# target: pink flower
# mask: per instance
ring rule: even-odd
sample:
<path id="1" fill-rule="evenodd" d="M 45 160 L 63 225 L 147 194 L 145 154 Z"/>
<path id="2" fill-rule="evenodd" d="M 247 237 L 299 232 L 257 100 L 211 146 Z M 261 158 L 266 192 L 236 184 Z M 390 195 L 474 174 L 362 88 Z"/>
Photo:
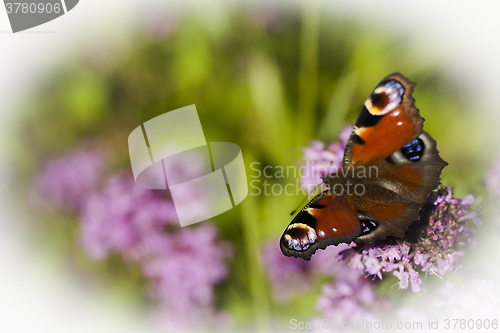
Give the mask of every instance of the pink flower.
<path id="1" fill-rule="evenodd" d="M 283 303 L 300 294 L 310 289 L 313 272 L 313 267 L 303 260 L 298 258 L 284 256 L 279 248 L 277 240 L 273 240 L 266 243 L 263 248 L 262 257 L 262 261 L 268 280 L 270 284 L 273 297 L 278 303 Z"/>
<path id="2" fill-rule="evenodd" d="M 187 324 L 191 321 L 196 320 L 198 315 L 208 311 L 215 315 L 213 308 L 213 287 L 227 276 L 225 258 L 231 257 L 231 252 L 227 245 L 218 241 L 218 231 L 211 225 L 207 224 L 196 228 L 183 228 L 174 235 L 167 237 L 165 250 L 146 260 L 141 261 L 143 273 L 151 281 L 150 288 L 150 293 L 153 298 L 158 300 L 163 308 L 169 309 L 168 315 Z"/>
<path id="3" fill-rule="evenodd" d="M 136 185 L 131 174 L 114 176 L 101 190 L 91 194 L 82 208 L 80 235 L 81 244 L 89 257 L 98 260 L 106 259 L 115 252 L 120 255 L 128 262 L 138 265 L 149 282 L 151 297 L 159 302 L 161 309 L 169 309 L 167 315 L 178 322 L 189 325 L 197 315 L 211 313 L 215 315 L 213 307 L 213 287 L 227 276 L 225 259 L 232 256 L 227 244 L 219 241 L 217 229 L 213 225 L 206 223 L 191 227 L 179 228 L 173 201 L 161 191 L 142 189 Z"/>
<path id="4" fill-rule="evenodd" d="M 157 311 L 161 316 L 175 322 L 176 327 L 191 327 L 205 319 L 204 325 L 212 322 L 215 326 L 224 326 L 220 321 L 228 317 L 215 308 L 213 296 L 215 286 L 227 276 L 227 258 L 232 256 L 231 250 L 227 244 L 219 239 L 218 231 L 209 221 L 193 226 L 180 228 L 174 204 L 168 191 L 143 189 L 136 185 L 132 173 L 124 173 L 112 176 L 109 180 L 103 179 L 104 165 L 101 153 L 87 150 L 78 150 L 65 157 L 48 162 L 39 176 L 36 194 L 49 202 L 55 202 L 60 205 L 68 205 L 79 219 L 79 241 L 88 257 L 94 260 L 106 260 L 112 255 L 119 255 L 128 263 L 140 269 L 148 282 L 150 297 L 158 303 Z M 195 171 L 196 164 L 185 166 L 178 166 L 180 171 L 188 174 Z M 189 193 L 189 188 L 184 195 L 196 198 L 196 188 Z M 198 201 L 197 205 L 202 206 L 204 202 Z"/>
<path id="5" fill-rule="evenodd" d="M 64 156 L 47 162 L 43 167 L 37 179 L 33 195 L 36 205 L 41 206 L 50 203 L 54 203 L 61 207 L 68 205 L 71 208 L 79 208 L 87 194 L 97 186 L 103 172 L 105 159 L 103 152 L 96 149 L 85 148 L 81 148 Z"/>
<path id="6" fill-rule="evenodd" d="M 324 272 L 332 278 L 332 282 L 325 284 L 322 289 L 322 293 L 316 303 L 316 308 L 322 313 L 323 317 L 338 322 L 343 322 L 360 318 L 370 319 L 372 321 L 380 320 L 376 314 L 388 309 L 390 305 L 387 299 L 378 295 L 373 281 L 365 279 L 360 271 L 352 269 L 348 261 L 341 260 L 341 252 L 350 246 L 348 245 L 340 245 L 336 247 L 331 247 L 318 253 L 311 259 L 311 263 L 320 271 Z"/>
<path id="7" fill-rule="evenodd" d="M 394 238 L 390 238 L 369 244 L 365 244 L 346 250 L 344 254 L 351 261 L 350 266 L 367 275 L 377 276 L 382 280 L 384 273 L 392 272 L 400 280 L 398 284 L 400 289 L 406 289 L 411 285 L 412 291 L 420 294 L 422 281 L 419 276 L 419 272 L 429 273 L 442 276 L 447 272 L 461 268 L 459 258 L 464 255 L 463 249 L 468 247 L 473 248 L 477 240 L 474 236 L 475 230 L 468 228 L 468 221 L 472 220 L 476 225 L 480 225 L 478 211 L 472 211 L 473 196 L 468 196 L 463 199 L 454 198 L 450 188 L 438 190 L 430 196 L 428 200 L 429 204 L 422 207 L 420 220 L 413 222 L 412 228 L 407 230 L 406 237 L 400 240 Z M 417 242 L 408 240 L 417 238 Z"/>
<path id="8" fill-rule="evenodd" d="M 173 202 L 161 196 L 162 191 L 144 189 L 137 186 L 134 181 L 132 175 L 114 176 L 100 191 L 95 191 L 89 195 L 82 207 L 80 217 L 81 225 L 79 238 L 84 249 L 91 258 L 98 259 L 106 258 L 114 252 L 123 254 L 129 258 L 139 259 L 143 256 L 147 257 L 151 253 L 161 252 L 165 246 L 162 235 L 165 234 L 163 230 L 167 224 L 177 224 L 177 218 Z"/>
<path id="9" fill-rule="evenodd" d="M 389 308 L 389 302 L 377 294 L 375 289 L 376 285 L 373 281 L 365 279 L 360 271 L 351 269 L 350 262 L 342 260 L 340 252 L 350 248 L 350 245 L 342 244 L 336 247 L 329 247 L 317 253 L 308 261 L 284 256 L 276 245 L 278 241 L 272 241 L 265 245 L 263 255 L 263 264 L 276 300 L 280 302 L 288 300 L 293 297 L 308 290 L 322 276 L 330 277 L 330 281 L 323 285 L 321 294 L 316 301 L 316 309 L 322 313 L 323 317 L 336 322 L 348 321 L 349 319 L 370 318 L 373 322 L 380 319 L 372 313 Z"/>
<path id="10" fill-rule="evenodd" d="M 400 240 L 390 238 L 370 244 L 364 244 L 347 249 L 342 253 L 344 258 L 349 261 L 348 266 L 363 275 L 383 278 L 384 274 L 391 272 L 400 280 L 398 284 L 400 289 L 407 289 L 410 285 L 413 292 L 420 293 L 422 289 L 422 281 L 418 272 L 423 272 L 441 276 L 447 272 L 461 268 L 459 258 L 464 255 L 463 250 L 468 247 L 473 248 L 477 247 L 478 240 L 474 236 L 475 231 L 469 227 L 468 222 L 472 221 L 475 225 L 481 226 L 480 213 L 472 208 L 476 198 L 472 195 L 468 195 L 461 199 L 453 197 L 451 187 L 431 193 L 428 199 L 428 203 L 421 209 L 421 219 L 414 222 L 406 232 L 406 237 Z M 353 127 L 349 126 L 342 130 L 339 136 L 340 142 L 336 142 L 328 146 L 319 141 L 312 141 L 311 146 L 304 149 L 304 158 L 306 162 L 307 173 L 301 180 L 304 187 L 310 188 L 322 182 L 321 176 L 338 170 L 341 166 L 344 150 Z"/>
<path id="11" fill-rule="evenodd" d="M 326 147 L 327 146 L 323 143 L 314 139 L 309 147 L 304 148 L 304 160 L 306 161 L 302 166 L 306 170 L 305 175 L 302 175 L 301 182 L 304 189 L 311 190 L 316 186 L 322 183 L 321 176 L 336 172 L 340 169 L 344 153 L 345 148 L 352 130 L 352 126 L 350 125 L 342 129 L 339 135 L 340 142 L 336 142 Z"/>

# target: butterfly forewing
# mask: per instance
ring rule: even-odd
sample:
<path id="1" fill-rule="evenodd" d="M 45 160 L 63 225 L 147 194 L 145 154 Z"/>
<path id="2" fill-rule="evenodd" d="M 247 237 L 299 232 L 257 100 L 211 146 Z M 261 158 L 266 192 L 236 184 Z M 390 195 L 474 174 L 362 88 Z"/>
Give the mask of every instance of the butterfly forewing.
<path id="1" fill-rule="evenodd" d="M 414 100 L 411 94 L 415 84 L 397 73 L 388 76 L 379 83 L 366 101 L 357 119 L 342 162 L 344 166 L 361 165 L 370 165 L 388 157 L 420 135 L 423 130 L 423 121 L 414 105 Z"/>

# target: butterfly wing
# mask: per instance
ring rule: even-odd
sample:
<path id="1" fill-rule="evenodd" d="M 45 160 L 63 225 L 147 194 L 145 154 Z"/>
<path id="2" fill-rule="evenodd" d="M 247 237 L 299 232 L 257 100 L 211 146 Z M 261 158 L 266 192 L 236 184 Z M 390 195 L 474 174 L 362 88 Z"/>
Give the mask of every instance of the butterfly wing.
<path id="1" fill-rule="evenodd" d="M 397 72 L 384 78 L 374 89 L 364 104 L 357 119 L 343 158 L 343 166 L 347 168 L 357 165 L 371 165 L 388 157 L 409 143 L 423 132 L 423 120 L 415 106 L 412 94 L 415 84 Z"/>
<path id="2" fill-rule="evenodd" d="M 442 169 L 448 164 L 439 156 L 435 141 L 428 133 L 424 132 L 410 143 L 383 160 L 376 164 L 378 172 L 377 177 L 373 177 L 366 180 L 366 191 L 363 196 L 352 196 L 347 199 L 357 211 L 361 212 L 369 219 L 377 222 L 378 226 L 365 235 L 361 235 L 356 241 L 370 242 L 390 236 L 403 237 L 405 229 L 419 216 L 419 210 L 424 204 L 431 191 L 439 185 L 439 179 Z M 379 195 L 382 191 L 389 192 L 386 196 Z"/>
<path id="3" fill-rule="evenodd" d="M 356 241 L 370 242 L 390 236 L 403 237 L 405 229 L 418 217 L 418 213 L 431 191 L 438 186 L 441 171 L 447 164 L 439 155 L 435 140 L 427 133 L 423 131 L 423 120 L 414 104 L 412 94 L 415 84 L 397 72 L 383 79 L 375 88 L 365 103 L 356 122 L 344 155 L 343 168 L 366 168 L 375 167 L 377 174 L 368 176 L 362 181 L 366 190 L 363 196 L 351 196 L 347 199 L 355 210 L 367 221 L 371 221 L 372 229 L 360 236 Z"/>
<path id="4" fill-rule="evenodd" d="M 299 212 L 288 226 L 280 240 L 280 245 L 283 253 L 288 256 L 301 257 L 308 260 L 317 249 L 341 243 L 358 242 L 370 242 L 390 236 L 403 237 L 406 229 L 418 217 L 418 213 L 431 191 L 438 186 L 441 171 L 448 164 L 439 156 L 435 140 L 427 133 L 423 131 L 423 120 L 414 104 L 412 93 L 415 84 L 397 72 L 383 79 L 375 88 L 365 103 L 359 115 L 346 148 L 342 164 L 342 170 L 365 170 L 364 177 L 346 172 L 347 177 L 338 173 L 327 176 L 323 179 L 332 189 L 337 184 L 346 185 L 350 181 L 363 186 L 363 195 L 335 195 L 332 190 L 325 191 L 314 199 Z"/>
<path id="5" fill-rule="evenodd" d="M 361 231 L 359 220 L 356 212 L 347 200 L 341 196 L 335 196 L 331 191 L 325 191 L 317 196 L 310 202 L 297 214 L 284 232 L 280 240 L 280 246 L 283 253 L 288 256 L 300 257 L 309 260 L 314 252 L 318 249 L 323 249 L 330 245 L 336 245 L 340 243 L 348 243 L 355 239 L 360 235 Z"/>

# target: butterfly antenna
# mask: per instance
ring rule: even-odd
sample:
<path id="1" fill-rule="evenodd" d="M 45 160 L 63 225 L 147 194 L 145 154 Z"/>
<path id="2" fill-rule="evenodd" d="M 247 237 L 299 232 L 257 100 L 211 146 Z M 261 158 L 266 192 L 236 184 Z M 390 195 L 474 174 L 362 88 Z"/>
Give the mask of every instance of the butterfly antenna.
<path id="1" fill-rule="evenodd" d="M 303 202 L 307 200 L 308 196 L 307 194 L 304 198 L 305 199 L 302 199 L 297 207 L 297 208 L 294 209 L 290 214 L 292 217 L 302 206 Z"/>
<path id="2" fill-rule="evenodd" d="M 325 182 L 322 182 L 322 183 L 314 185 L 314 187 L 300 202 L 297 208 L 293 210 L 290 214 L 292 216 L 302 207 L 304 206 L 304 202 L 309 202 L 311 197 L 311 194 L 313 194 L 313 197 L 316 190 Z"/>

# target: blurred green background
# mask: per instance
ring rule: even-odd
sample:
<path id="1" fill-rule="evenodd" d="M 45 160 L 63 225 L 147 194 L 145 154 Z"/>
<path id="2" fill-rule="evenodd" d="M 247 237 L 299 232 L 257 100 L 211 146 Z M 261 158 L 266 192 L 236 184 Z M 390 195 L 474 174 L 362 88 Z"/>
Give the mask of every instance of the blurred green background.
<path id="1" fill-rule="evenodd" d="M 20 133 L 22 150 L 32 153 L 16 155 L 20 180 L 27 184 L 45 159 L 60 155 L 85 141 L 97 142 L 112 153 L 111 165 L 117 170 L 128 170 L 130 166 L 127 143 L 128 134 L 140 124 L 165 112 L 195 103 L 208 141 L 226 141 L 238 144 L 242 150 L 248 177 L 252 176 L 251 162 L 260 162 L 261 167 L 298 165 L 302 160 L 302 150 L 313 138 L 328 143 L 335 141 L 339 131 L 348 121 L 353 122 L 366 98 L 377 83 L 389 73 L 399 72 L 418 84 L 414 92 L 416 104 L 425 120 L 424 129 L 436 139 L 442 156 L 449 164 L 442 174 L 442 184 L 453 187 L 457 196 L 474 193 L 482 195 L 482 180 L 490 165 L 489 147 L 493 145 L 487 138 L 494 125 L 475 111 L 476 104 L 466 87 L 443 72 L 425 48 L 418 47 L 407 36 L 351 22 L 310 3 L 301 7 L 275 8 L 272 14 L 262 9 L 227 9 L 215 20 L 209 20 L 200 12 L 184 12 L 171 27 L 152 32 L 139 25 L 121 52 L 103 55 L 91 49 L 45 78 L 46 84 L 25 103 L 26 122 Z M 213 219 L 224 239 L 229 240 L 234 249 L 230 278 L 217 291 L 218 303 L 240 322 L 252 321 L 263 330 L 272 316 L 295 313 L 306 319 L 314 315 L 314 304 L 319 287 L 308 296 L 283 304 L 273 303 L 260 260 L 262 243 L 280 236 L 289 221 L 291 212 L 304 197 L 298 196 L 249 196 L 239 206 Z M 52 216 L 37 226 L 57 253 L 61 250 L 81 267 L 99 276 L 103 284 L 109 284 L 129 293 L 132 299 L 142 300 L 143 277 L 116 257 L 102 264 L 87 260 L 75 243 L 76 224 L 62 223 Z M 283 184 L 296 181 L 287 177 L 268 181 Z M 62 220 L 77 218 L 61 215 Z"/>

